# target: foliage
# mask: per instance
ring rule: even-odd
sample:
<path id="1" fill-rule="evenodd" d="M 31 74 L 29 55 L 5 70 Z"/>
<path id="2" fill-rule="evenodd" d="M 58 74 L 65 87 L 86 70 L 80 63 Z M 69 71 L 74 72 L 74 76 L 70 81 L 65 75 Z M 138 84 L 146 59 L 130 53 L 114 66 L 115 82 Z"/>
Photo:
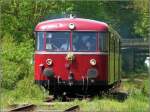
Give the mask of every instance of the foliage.
<path id="1" fill-rule="evenodd" d="M 112 27 L 118 31 L 123 38 L 135 38 L 139 37 L 143 38 L 147 38 L 148 36 L 149 21 L 148 8 L 149 1 L 148 0 L 140 1 L 135 0 L 133 1 L 125 1 L 127 2 L 119 1 L 77 1 L 71 0 L 73 1 L 58 0 L 54 1 L 48 0 L 41 1 L 43 0 L 2 0 L 0 1 L 1 7 L 1 26 L 0 26 L 3 32 L 2 31 L 1 37 L 3 37 L 8 34 L 12 36 L 14 38 L 14 42 L 21 42 L 25 39 L 28 39 L 33 38 L 33 34 L 34 28 L 38 22 L 48 19 L 63 17 L 67 14 L 73 13 L 79 17 L 87 18 L 92 19 L 103 21 L 107 23 L 112 25 Z M 135 61 L 135 65 L 137 65 L 138 71 L 142 71 L 142 67 L 144 63 L 140 61 Z M 123 62 L 127 63 L 127 62 L 123 60 Z M 34 43 L 31 44 L 34 45 Z"/>
<path id="2" fill-rule="evenodd" d="M 2 29 L 0 40 L 0 46 L 1 48 L 0 57 L 2 72 L 2 78 L 3 100 L 9 104 L 15 101 L 30 101 L 31 98 L 40 99 L 40 101 L 43 97 L 42 90 L 37 87 L 37 86 L 33 84 L 33 66 L 31 63 L 33 56 L 33 51 L 35 43 L 34 42 L 34 38 L 33 34 L 35 25 L 43 20 L 61 17 L 64 17 L 65 14 L 73 13 L 79 17 L 87 18 L 92 19 L 98 20 L 106 22 L 110 24 L 120 33 L 123 38 L 132 38 L 137 37 L 146 38 L 148 37 L 149 19 L 148 11 L 149 5 L 148 7 L 149 2 L 148 0 L 140 1 L 134 0 L 136 1 L 128 1 L 124 2 L 118 1 L 77 1 L 55 0 L 57 1 L 51 0 L 0 0 L 1 14 L 0 16 L 1 20 L 0 28 Z M 95 105 L 97 109 L 102 109 L 106 108 L 105 102 L 106 104 L 107 102 L 110 106 L 106 111 L 113 109 L 117 111 L 117 107 L 123 110 L 126 108 L 130 111 L 133 109 L 140 111 L 140 109 L 146 110 L 142 108 L 147 108 L 147 101 L 139 102 L 139 99 L 146 99 L 144 95 L 148 95 L 148 87 L 147 85 L 148 81 L 145 81 L 142 91 L 137 95 L 134 96 L 137 98 L 133 98 L 134 94 L 124 103 L 127 106 L 121 107 L 122 103 L 119 103 L 115 101 L 108 99 L 100 101 L 95 101 L 95 103 L 90 103 L 86 105 L 86 101 L 81 102 L 80 105 L 84 107 L 91 107 L 91 111 L 96 108 L 89 105 Z M 145 68 L 141 68 L 144 58 L 141 60 L 135 61 L 136 68 L 140 70 Z M 139 108 L 135 109 L 134 106 L 139 107 Z M 103 105 L 99 106 L 99 104 L 100 103 Z M 117 105 L 118 107 L 114 106 Z"/>
<path id="3" fill-rule="evenodd" d="M 131 38 L 135 36 L 135 33 L 139 35 L 140 36 L 147 36 L 148 32 L 148 5 L 149 1 L 148 0 L 140 1 L 130 1 L 126 2 L 116 1 L 63 1 L 57 0 L 59 1 L 55 1 L 43 0 L 45 1 L 37 0 L 38 1 L 32 0 L 1 0 L 1 7 L 2 17 L 1 15 L 2 23 L 2 27 L 3 33 L 1 34 L 9 33 L 15 37 L 21 37 L 24 35 L 32 36 L 30 35 L 34 34 L 31 32 L 34 30 L 34 26 L 40 21 L 44 19 L 52 18 L 52 16 L 57 15 L 59 18 L 60 14 L 65 14 L 74 13 L 78 17 L 82 17 L 92 19 L 94 19 L 107 22 L 112 25 L 115 29 L 119 31 L 124 38 Z M 19 39 L 23 39 L 21 38 L 17 38 L 17 42 Z"/>
<path id="4" fill-rule="evenodd" d="M 134 25 L 135 33 L 143 37 L 148 39 L 148 35 L 150 26 L 149 21 L 150 18 L 149 13 L 150 13 L 149 10 L 149 6 L 150 2 L 149 0 L 137 1 L 139 0 L 134 0 L 133 3 L 134 9 L 138 14 L 138 18 L 135 23 Z"/>
<path id="5" fill-rule="evenodd" d="M 150 96 L 150 86 L 149 88 L 150 83 L 148 79 L 146 81 L 145 79 L 143 86 L 142 91 L 144 95 L 149 96 Z"/>
<path id="6" fill-rule="evenodd" d="M 2 17 L 1 15 L 2 22 L 1 26 L 2 30 L 3 30 L 2 35 L 5 35 L 5 33 L 8 33 L 12 35 L 15 39 L 15 41 L 21 41 L 25 39 L 23 38 L 31 38 L 31 37 L 33 34 L 34 26 L 40 21 L 41 17 L 42 17 L 46 15 L 50 12 L 54 12 L 58 6 L 57 7 L 57 2 L 53 1 L 47 1 L 49 0 L 42 1 L 36 0 L 38 1 L 32 0 L 1 0 L 1 11 Z"/>
<path id="7" fill-rule="evenodd" d="M 32 66 L 30 62 L 32 58 L 33 47 L 32 46 L 33 40 L 23 40 L 26 42 L 16 43 L 15 42 L 11 35 L 5 35 L 3 39 L 0 41 L 2 42 L 1 47 L 2 48 L 1 53 L 1 61 L 3 66 L 2 67 L 2 75 L 3 73 L 2 80 L 2 87 L 8 89 L 14 89 L 18 81 L 22 79 L 26 76 L 28 76 L 30 71 L 31 71 L 31 66 Z"/>
<path id="8" fill-rule="evenodd" d="M 149 96 L 145 94 L 145 93 L 142 89 L 144 86 L 149 87 L 149 83 L 147 79 L 147 77 L 143 78 L 145 79 L 140 79 L 145 82 L 144 83 L 142 82 L 127 81 L 123 81 L 121 87 L 123 91 L 127 91 L 129 95 L 127 99 L 123 102 L 120 102 L 112 97 L 106 96 L 101 97 L 97 96 L 93 99 L 89 101 L 90 100 L 77 100 L 66 103 L 63 104 L 58 101 L 54 101 L 55 105 L 47 107 L 48 109 L 55 110 L 64 110 L 70 107 L 75 105 L 79 105 L 81 111 L 108 111 L 108 112 L 113 110 L 114 111 L 124 111 L 124 110 L 128 112 L 146 112 L 149 108 Z M 5 102 L 3 103 L 5 107 L 9 104 L 22 103 L 32 103 L 36 104 L 40 106 L 42 103 L 43 105 L 42 100 L 47 94 L 42 90 L 37 87 L 39 86 L 33 85 L 33 81 L 31 79 L 34 77 L 31 75 L 28 77 L 26 77 L 21 81 L 17 84 L 17 88 L 15 90 L 11 91 L 4 90 L 6 91 L 1 95 L 3 95 L 2 100 Z"/>
<path id="9" fill-rule="evenodd" d="M 128 81 L 126 82 L 122 82 L 122 89 L 120 90 L 126 91 L 129 93 L 128 97 L 124 102 L 120 102 L 112 97 L 106 96 L 101 97 L 97 96 L 93 99 L 89 101 L 90 100 L 76 100 L 62 105 L 61 103 L 57 103 L 57 101 L 56 101 L 54 106 L 48 109 L 55 109 L 64 110 L 64 107 L 68 108 L 75 105 L 79 105 L 81 111 L 97 111 L 108 112 L 112 112 L 112 109 L 114 112 L 118 111 L 119 112 L 125 112 L 123 111 L 130 112 L 147 112 L 149 108 L 149 103 L 148 96 L 144 96 L 146 95 L 142 92 L 143 84 L 144 83 L 140 83 L 140 87 L 138 82 Z M 148 84 L 145 85 L 149 86 Z M 145 82 L 145 79 L 144 80 Z"/>
<path id="10" fill-rule="evenodd" d="M 33 76 L 31 73 L 30 76 L 24 77 L 24 79 L 20 80 L 17 84 L 15 89 L 10 91 L 11 90 L 4 89 L 2 90 L 1 99 L 1 100 L 5 102 L 2 105 L 3 108 L 9 105 L 14 104 L 18 104 L 22 103 L 20 104 L 27 103 L 35 103 L 39 104 L 37 103 L 42 102 L 46 95 L 47 97 L 48 93 L 43 90 L 45 89 L 41 87 L 41 88 L 37 85 L 35 85 L 33 80 Z"/>

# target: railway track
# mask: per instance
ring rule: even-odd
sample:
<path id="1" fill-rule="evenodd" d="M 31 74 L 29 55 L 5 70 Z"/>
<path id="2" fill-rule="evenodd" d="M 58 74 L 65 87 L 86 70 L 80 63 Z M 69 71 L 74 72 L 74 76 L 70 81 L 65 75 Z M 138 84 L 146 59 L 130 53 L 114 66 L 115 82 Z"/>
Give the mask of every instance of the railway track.
<path id="1" fill-rule="evenodd" d="M 79 105 L 78 105 L 71 107 L 65 110 L 64 112 L 79 112 L 80 110 L 80 109 Z"/>
<path id="2" fill-rule="evenodd" d="M 24 105 L 16 107 L 5 112 L 80 112 L 80 108 L 79 105 L 72 106 L 66 109 L 59 109 L 53 110 L 55 109 L 50 109 L 40 108 L 43 106 L 39 106 L 32 104 L 26 104 L 28 105 Z M 49 106 L 51 105 L 46 105 Z"/>
<path id="3" fill-rule="evenodd" d="M 80 112 L 80 108 L 79 105 L 75 105 L 68 108 L 68 106 L 66 109 L 65 105 L 68 103 L 72 103 L 69 101 L 72 101 L 76 99 L 80 100 L 82 99 L 90 101 L 92 100 L 92 97 L 87 95 L 86 96 L 74 97 L 64 96 L 66 97 L 65 100 L 66 101 L 55 102 L 55 101 L 54 97 L 50 96 L 46 97 L 43 103 L 43 105 L 26 104 L 22 105 L 18 106 L 20 105 L 15 105 L 10 108 L 13 108 L 6 112 L 55 112 L 53 111 L 57 112 L 55 111 L 60 112 Z M 124 92 L 114 92 L 116 91 L 112 92 L 110 96 L 121 101 L 123 101 L 127 98 L 127 94 Z M 59 108 L 54 110 L 54 108 L 52 111 L 52 107 L 56 105 L 56 104 L 63 105 L 63 109 L 59 109 Z M 108 96 L 106 97 L 109 97 L 109 93 Z M 77 96 L 79 96 L 78 94 Z M 44 108 L 45 107 L 47 108 Z"/>
<path id="4" fill-rule="evenodd" d="M 21 106 L 11 109 L 9 112 L 23 112 L 21 111 L 25 112 L 23 111 L 27 112 L 34 111 L 34 110 L 36 107 L 36 105 L 32 104 L 29 104 Z"/>

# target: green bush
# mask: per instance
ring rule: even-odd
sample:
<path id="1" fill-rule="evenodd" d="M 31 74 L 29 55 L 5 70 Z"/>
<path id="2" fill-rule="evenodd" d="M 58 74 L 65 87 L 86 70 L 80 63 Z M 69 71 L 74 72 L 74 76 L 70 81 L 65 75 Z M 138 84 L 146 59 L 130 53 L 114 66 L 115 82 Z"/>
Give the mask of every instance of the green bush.
<path id="1" fill-rule="evenodd" d="M 17 82 L 22 79 L 29 74 L 31 66 L 30 62 L 32 58 L 33 46 L 32 48 L 33 42 L 33 40 L 25 40 L 22 42 L 18 43 L 14 41 L 13 37 L 7 34 L 7 35 L 4 36 L 2 40 L 1 38 L 1 56 L 2 70 L 2 88 L 9 89 L 14 89 L 14 86 L 15 88 Z"/>
<path id="2" fill-rule="evenodd" d="M 149 88 L 150 83 L 148 79 L 146 80 L 144 80 L 143 88 L 142 89 L 142 93 L 147 96 L 150 96 L 150 86 Z"/>
<path id="3" fill-rule="evenodd" d="M 37 104 L 42 102 L 44 98 L 48 95 L 48 92 L 45 92 L 45 89 L 35 84 L 34 85 L 33 74 L 31 74 L 27 77 L 23 77 L 25 78 L 21 80 L 16 84 L 16 88 L 13 90 L 8 90 L 4 89 L 2 92 L 1 97 L 2 95 L 1 100 L 3 101 L 2 108 L 6 108 L 8 105 L 15 104 L 33 103 L 37 103 Z"/>
<path id="4" fill-rule="evenodd" d="M 46 93 L 42 87 L 40 88 L 38 85 L 34 84 L 33 76 L 31 73 L 30 76 L 26 77 L 22 80 L 18 82 L 16 88 L 13 93 L 12 97 L 14 97 L 16 101 L 22 102 L 23 101 L 28 102 L 32 102 L 34 100 L 38 101 L 44 99 L 46 95 L 48 95 L 48 93 Z"/>

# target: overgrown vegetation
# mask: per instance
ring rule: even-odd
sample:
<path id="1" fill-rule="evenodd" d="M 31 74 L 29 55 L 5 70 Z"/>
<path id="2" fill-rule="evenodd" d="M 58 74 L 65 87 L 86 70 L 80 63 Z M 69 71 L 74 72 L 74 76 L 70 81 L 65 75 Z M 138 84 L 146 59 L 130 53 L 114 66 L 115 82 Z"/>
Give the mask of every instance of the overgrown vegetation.
<path id="1" fill-rule="evenodd" d="M 61 104 L 56 102 L 56 103 L 57 104 L 50 108 L 53 109 L 61 109 L 63 110 L 66 105 L 66 108 L 76 105 L 80 105 L 80 110 L 85 111 L 94 111 L 111 112 L 117 112 L 115 111 L 124 112 L 147 112 L 149 108 L 149 98 L 150 92 L 148 88 L 149 88 L 149 79 L 148 81 L 147 76 L 143 78 L 145 79 L 137 80 L 139 81 L 134 80 L 134 81 L 129 79 L 128 81 L 123 81 L 121 86 L 121 90 L 128 92 L 128 98 L 123 102 L 121 102 L 116 99 L 112 98 L 108 96 L 96 97 L 91 101 L 85 100 L 79 101 L 81 100 L 76 100 L 72 102 L 65 104 L 65 106 Z M 138 79 L 140 79 L 140 77 L 135 77 Z"/>
<path id="2" fill-rule="evenodd" d="M 1 100 L 5 101 L 5 105 L 12 104 L 15 102 L 33 102 L 31 101 L 40 102 L 47 93 L 45 92 L 36 85 L 34 85 L 33 70 L 33 66 L 32 62 L 34 49 L 34 38 L 33 33 L 35 25 L 39 22 L 46 19 L 58 17 L 64 17 L 64 14 L 69 13 L 73 13 L 77 15 L 77 17 L 81 17 L 98 20 L 106 22 L 110 24 L 120 33 L 123 38 L 132 38 L 136 37 L 148 39 L 149 16 L 148 9 L 149 0 L 139 1 L 128 1 L 124 2 L 104 1 L 70 1 L 58 0 L 54 1 L 48 0 L 0 0 L 1 14 L 1 20 L 0 29 L 2 30 L 0 40 L 0 48 L 1 46 L 0 54 L 1 70 L 2 74 L 0 77 L 2 77 L 1 82 L 1 96 Z M 144 81 L 145 86 L 139 90 L 135 89 L 140 93 L 136 95 L 131 95 L 128 100 L 124 103 L 126 106 L 121 107 L 123 104 L 111 99 L 94 100 L 94 102 L 90 102 L 86 105 L 87 101 L 81 101 L 83 102 L 75 101 L 74 103 L 78 102 L 82 106 L 87 110 L 86 106 L 90 107 L 91 111 L 95 109 L 104 109 L 108 106 L 104 104 L 106 103 L 110 104 L 108 110 L 112 109 L 117 110 L 117 107 L 114 105 L 118 105 L 118 109 L 122 109 L 127 108 L 130 110 L 135 107 L 139 107 L 137 109 L 139 112 L 141 107 L 143 110 L 147 110 L 148 86 L 148 80 Z M 136 68 L 142 68 L 139 70 L 143 72 L 143 60 L 141 61 L 136 61 Z M 125 63 L 130 60 L 123 60 Z M 143 98 L 142 102 L 138 101 Z M 103 104 L 99 107 L 99 103 Z"/>
<path id="3" fill-rule="evenodd" d="M 121 86 L 121 90 L 128 92 L 128 97 L 125 101 L 121 102 L 114 98 L 113 98 L 110 96 L 105 95 L 101 97 L 99 96 L 95 96 L 91 101 L 87 100 L 77 100 L 69 102 L 70 103 L 61 104 L 59 100 L 54 101 L 55 103 L 55 105 L 48 107 L 44 107 L 50 109 L 63 110 L 66 108 L 68 108 L 75 105 L 79 105 L 80 106 L 80 110 L 85 111 L 101 111 L 105 112 L 106 111 L 110 112 L 114 111 L 125 112 L 123 111 L 130 112 L 147 112 L 149 108 L 149 97 L 150 93 L 149 84 L 150 83 L 145 73 L 144 77 L 135 77 L 135 79 L 131 79 L 129 78 L 126 80 L 124 79 Z M 33 78 L 33 76 L 29 76 L 31 77 L 26 78 L 18 83 L 16 88 L 13 90 L 12 91 L 8 90 L 3 90 L 2 99 L 5 102 L 3 102 L 5 109 L 8 105 L 12 104 L 21 103 L 31 103 L 39 105 L 43 104 L 42 99 L 49 94 L 43 89 L 41 87 L 41 89 L 36 85 L 34 85 L 32 80 Z M 43 108 L 42 105 L 41 108 Z"/>
<path id="4" fill-rule="evenodd" d="M 28 76 L 30 77 L 26 77 L 22 80 L 17 83 L 16 87 L 12 90 L 4 89 L 2 90 L 1 99 L 4 102 L 2 103 L 1 104 L 2 108 L 6 108 L 8 105 L 17 104 L 28 104 L 35 103 L 37 104 L 43 101 L 43 100 L 48 94 L 49 93 L 45 91 L 44 88 L 41 87 L 41 88 L 37 85 L 34 84 L 33 80 L 33 76 Z M 31 73 L 30 75 L 32 75 Z"/>
<path id="5" fill-rule="evenodd" d="M 22 42 L 16 43 L 14 39 L 10 34 L 3 36 L 6 38 L 2 38 L 1 41 L 2 44 L 1 45 L 2 50 L 1 51 L 2 74 L 1 85 L 1 92 L 2 92 L 1 96 L 1 100 L 6 102 L 1 104 L 7 105 L 15 103 L 18 101 L 23 102 L 37 101 L 41 101 L 46 93 L 43 93 L 43 89 L 36 85 L 34 84 L 33 67 L 33 45 L 33 41 L 34 40 L 25 38 Z"/>
<path id="6" fill-rule="evenodd" d="M 1 63 L 3 63 L 2 66 L 2 88 L 9 89 L 14 89 L 18 81 L 22 80 L 24 77 L 28 77 L 30 73 L 30 72 L 34 72 L 32 71 L 32 67 L 31 63 L 33 50 L 32 44 L 33 42 L 34 41 L 25 39 L 25 40 L 19 43 L 16 43 L 11 35 L 5 35 L 5 39 L 4 37 L 1 41 L 2 42 L 1 47 L 2 48 L 1 55 Z"/>
<path id="7" fill-rule="evenodd" d="M 6 38 L 4 38 L 1 40 L 2 44 L 1 45 L 2 49 L 1 56 L 1 62 L 3 63 L 2 70 L 1 89 L 2 89 L 1 98 L 2 101 L 5 101 L 2 106 L 4 106 L 15 103 L 20 102 L 20 103 L 37 101 L 37 102 L 42 100 L 47 93 L 45 92 L 44 94 L 43 91 L 45 89 L 40 88 L 39 86 L 34 84 L 33 67 L 33 44 L 33 40 L 29 39 L 30 40 L 25 39 L 25 40 L 19 43 L 16 43 L 11 35 L 5 35 Z"/>

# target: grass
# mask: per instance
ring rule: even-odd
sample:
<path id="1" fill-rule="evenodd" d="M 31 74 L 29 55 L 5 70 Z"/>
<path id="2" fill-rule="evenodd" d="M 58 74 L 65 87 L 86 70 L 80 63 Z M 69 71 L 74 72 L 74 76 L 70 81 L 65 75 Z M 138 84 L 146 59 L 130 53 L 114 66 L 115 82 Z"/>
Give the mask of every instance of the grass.
<path id="1" fill-rule="evenodd" d="M 149 106 L 149 100 L 150 102 L 149 95 L 150 95 L 149 88 L 149 81 L 147 76 L 143 77 L 139 79 L 141 80 L 133 80 L 135 79 L 123 81 L 121 87 L 121 89 L 127 91 L 129 94 L 128 98 L 123 102 L 119 102 L 119 101 L 113 98 L 106 96 L 101 97 L 97 96 L 91 101 L 85 100 L 75 100 L 71 102 L 62 104 L 57 100 L 55 102 L 56 104 L 50 107 L 50 109 L 63 110 L 75 105 L 79 105 L 81 111 L 90 111 L 113 112 L 117 112 L 115 111 L 122 112 L 148 112 Z M 17 87 L 13 90 L 3 90 L 3 91 L 1 95 L 1 101 L 3 101 L 3 104 L 1 104 L 2 109 L 3 108 L 7 108 L 9 104 L 10 105 L 12 104 L 27 103 L 31 103 L 39 105 L 42 105 L 43 103 L 43 99 L 47 94 L 48 96 L 47 92 L 45 92 L 36 85 L 33 84 L 31 80 L 32 78 L 30 77 L 28 78 L 26 78 L 18 83 Z M 136 79 L 140 77 L 138 77 L 136 76 Z"/>
<path id="2" fill-rule="evenodd" d="M 95 97 L 92 101 L 84 100 L 81 101 L 77 100 L 74 101 L 63 105 L 58 103 L 59 104 L 54 105 L 51 109 L 58 109 L 58 108 L 63 110 L 65 106 L 67 108 L 77 104 L 80 105 L 80 110 L 83 111 L 87 111 L 91 112 L 95 111 L 108 112 L 140 112 L 148 112 L 149 106 L 149 96 L 143 93 L 142 88 L 144 85 L 140 87 L 138 87 L 132 82 L 123 82 L 123 89 L 127 89 L 125 90 L 129 92 L 129 95 L 127 99 L 123 102 L 119 102 L 119 101 L 109 97 L 105 97 L 105 96 L 101 98 L 102 97 Z"/>
<path id="3" fill-rule="evenodd" d="M 1 92 L 1 108 L 7 108 L 7 106 L 14 104 L 32 103 L 36 103 L 37 104 L 43 100 L 48 94 L 48 92 L 45 92 L 44 89 L 39 87 L 38 85 L 34 84 L 33 80 L 33 76 L 31 75 L 28 77 L 26 77 L 22 80 L 17 83 L 16 87 L 12 90 L 2 89 Z"/>
<path id="4" fill-rule="evenodd" d="M 120 102 L 116 100 L 108 98 L 104 98 L 100 99 L 97 97 L 92 100 L 92 101 L 85 100 L 79 101 L 81 100 L 76 100 L 68 103 L 62 104 L 56 101 L 55 104 L 56 105 L 51 106 L 51 108 L 49 109 L 64 110 L 72 106 L 78 105 L 80 106 L 80 110 L 83 111 L 96 112 L 94 111 L 109 112 L 118 112 L 116 111 L 123 112 L 144 112 L 148 111 L 149 106 L 147 98 L 144 97 L 146 96 L 140 96 L 140 99 L 139 96 L 137 98 L 130 96 L 129 97 L 126 101 L 122 102 Z"/>

